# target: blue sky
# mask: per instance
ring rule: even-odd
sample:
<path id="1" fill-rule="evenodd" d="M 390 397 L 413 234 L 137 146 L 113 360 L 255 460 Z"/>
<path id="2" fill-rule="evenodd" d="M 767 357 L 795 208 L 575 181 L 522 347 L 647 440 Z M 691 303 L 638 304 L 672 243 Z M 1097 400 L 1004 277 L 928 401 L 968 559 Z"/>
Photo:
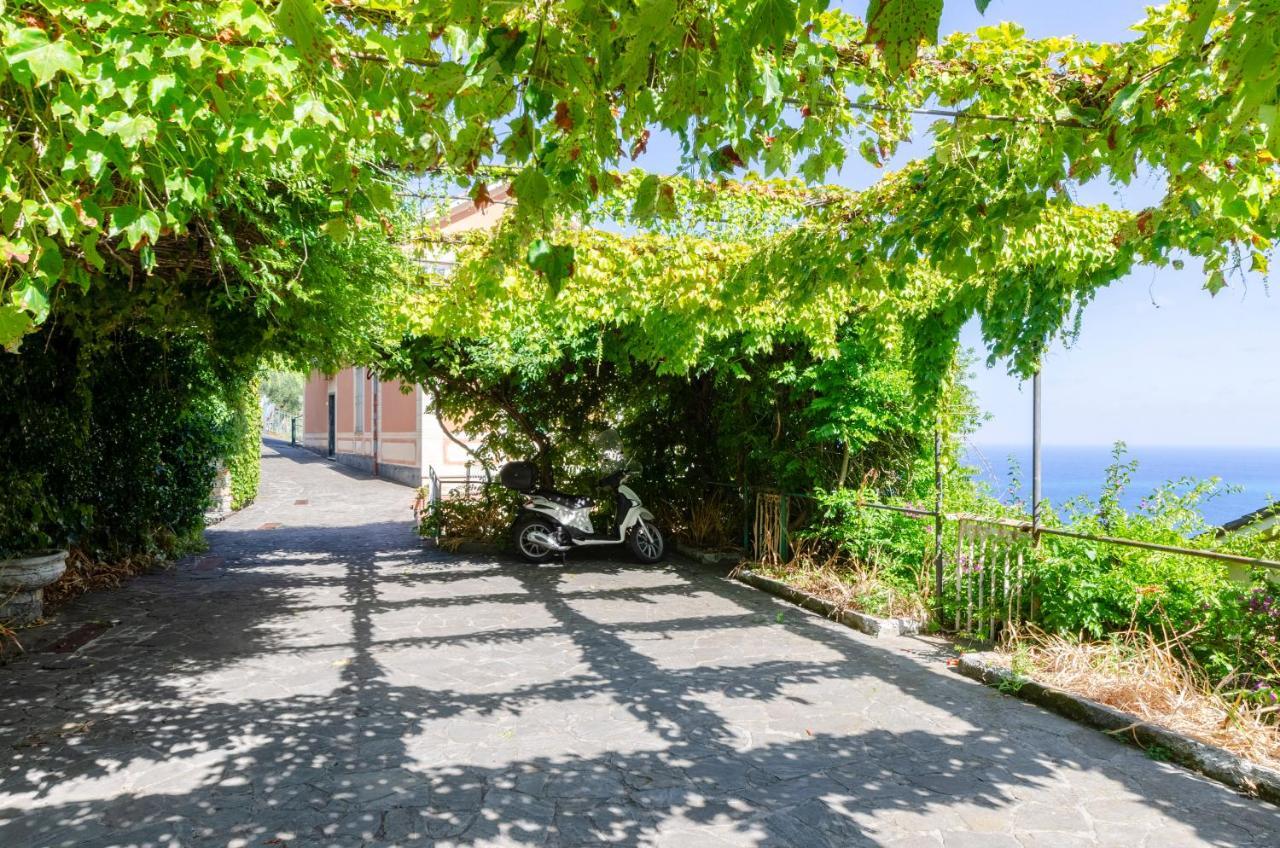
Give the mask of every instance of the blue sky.
<path id="1" fill-rule="evenodd" d="M 1280 326 L 1280 292 L 1270 294 L 1264 280 L 1235 281 L 1214 299 L 1205 293 L 1198 263 L 1189 261 L 1185 270 L 1143 268 L 1101 292 L 1084 311 L 1081 335 L 1069 349 L 1058 343 L 1044 365 L 1044 435 L 1046 444 L 1108 444 L 1120 438 L 1134 445 L 1280 446 L 1280 365 L 1276 333 Z M 1129 39 L 1129 26 L 1144 16 L 1144 2 L 1084 0 L 1051 4 L 1038 0 L 993 0 L 984 16 L 977 13 L 972 0 L 946 0 L 942 32 L 968 31 L 1001 20 L 1015 20 L 1033 37 L 1073 34 L 1092 41 Z M 962 341 L 980 355 L 971 384 L 989 418 L 973 440 L 981 444 L 1015 445 L 1030 442 L 1030 387 L 1008 376 L 1001 362 L 989 369 L 976 325 L 966 328 Z M 1155 179 L 1119 191 L 1103 184 L 1083 191 L 1081 200 L 1139 209 L 1159 196 Z M 649 151 L 637 164 L 650 170 L 671 172 L 678 162 L 678 150 L 672 139 L 654 136 Z M 858 187 L 869 185 L 883 173 L 855 157 L 832 182 Z M 888 167 L 893 168 L 925 149 L 908 145 Z M 866 9 L 862 0 L 843 4 L 859 15 Z"/>
<path id="2" fill-rule="evenodd" d="M 1183 270 L 1143 268 L 1103 291 L 1085 311 L 1081 336 L 1069 350 L 1057 344 L 1044 366 L 1044 439 L 1048 444 L 1098 444 L 1123 439 L 1134 445 L 1203 445 L 1280 446 L 1280 373 L 1276 335 L 1280 327 L 1280 292 L 1270 293 L 1261 278 L 1235 282 L 1213 299 L 1201 288 L 1203 279 L 1195 262 Z M 1128 26 L 1143 16 L 1144 2 L 1098 2 L 1044 3 L 1033 0 L 994 0 L 985 17 L 1017 20 L 1032 35 L 1072 34 L 1094 40 L 1124 40 Z M 1016 445 L 1030 440 L 1030 388 L 1010 378 L 999 364 L 993 369 L 978 367 L 972 384 L 990 417 L 974 441 Z M 944 30 L 955 31 L 981 26 L 981 18 L 966 0 L 947 0 Z M 1109 189 L 1095 189 L 1087 199 L 1137 206 L 1155 197 L 1152 185 L 1139 185 L 1114 198 Z M 966 329 L 965 344 L 979 349 L 981 342 L 976 326 Z"/>

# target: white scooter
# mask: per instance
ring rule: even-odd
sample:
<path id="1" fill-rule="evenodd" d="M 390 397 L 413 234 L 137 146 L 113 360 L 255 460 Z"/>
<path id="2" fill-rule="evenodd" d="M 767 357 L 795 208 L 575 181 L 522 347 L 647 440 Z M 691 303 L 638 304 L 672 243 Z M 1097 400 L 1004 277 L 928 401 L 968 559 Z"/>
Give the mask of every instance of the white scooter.
<path id="1" fill-rule="evenodd" d="M 661 560 L 665 551 L 664 537 L 654 524 L 654 515 L 643 506 L 638 495 L 624 484 L 630 473 L 625 470 L 618 470 L 599 480 L 599 486 L 615 491 L 615 526 L 604 532 L 596 533 L 589 515 L 595 502 L 586 497 L 548 490 L 537 486 L 537 467 L 528 462 L 511 462 L 500 470 L 500 479 L 503 485 L 524 495 L 524 501 L 512 527 L 513 540 L 518 553 L 527 562 L 540 563 L 574 549 L 602 545 L 626 544 L 637 559 L 646 564 Z"/>

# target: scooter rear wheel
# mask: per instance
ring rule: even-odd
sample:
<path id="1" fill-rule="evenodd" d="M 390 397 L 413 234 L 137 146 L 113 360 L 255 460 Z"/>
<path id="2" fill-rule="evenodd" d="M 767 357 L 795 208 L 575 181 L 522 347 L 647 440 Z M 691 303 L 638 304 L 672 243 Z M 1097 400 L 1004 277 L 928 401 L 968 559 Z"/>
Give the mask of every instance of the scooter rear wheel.
<path id="1" fill-rule="evenodd" d="M 530 535 L 543 534 L 550 537 L 555 537 L 556 531 L 549 521 L 532 515 L 526 515 L 518 519 L 512 529 L 514 545 L 519 556 L 527 562 L 536 564 L 545 562 L 551 559 L 556 552 L 532 540 Z"/>

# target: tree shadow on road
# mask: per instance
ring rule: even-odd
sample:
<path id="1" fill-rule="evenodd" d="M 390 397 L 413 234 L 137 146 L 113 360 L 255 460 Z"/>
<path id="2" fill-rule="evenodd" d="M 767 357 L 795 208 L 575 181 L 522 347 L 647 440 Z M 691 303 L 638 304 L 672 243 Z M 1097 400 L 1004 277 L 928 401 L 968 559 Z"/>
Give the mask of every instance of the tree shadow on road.
<path id="1" fill-rule="evenodd" d="M 216 580 L 177 580 L 154 596 L 171 604 L 159 630 L 88 652 L 84 664 L 41 672 L 35 662 L 13 672 L 3 735 L 11 757 L 0 773 L 0 844 L 13 846 L 241 844 L 638 845 L 663 844 L 782 846 L 880 845 L 920 830 L 922 839 L 972 827 L 974 811 L 988 811 L 1046 846 L 1087 841 L 1104 830 L 1143 836 L 1177 824 L 1180 836 L 1216 845 L 1274 844 L 1279 812 L 1139 756 L 1115 742 L 849 634 L 838 627 L 689 566 L 643 569 L 584 561 L 565 569 L 442 556 L 388 543 L 403 525 L 239 531 L 238 556 Z M 843 715 L 829 697 L 875 692 L 875 715 L 865 703 L 848 703 L 849 730 L 777 726 L 788 715 Z M 1064 805 L 1047 815 L 1034 801 L 1055 798 Z M 1077 807 L 1094 798 L 1087 820 Z"/>

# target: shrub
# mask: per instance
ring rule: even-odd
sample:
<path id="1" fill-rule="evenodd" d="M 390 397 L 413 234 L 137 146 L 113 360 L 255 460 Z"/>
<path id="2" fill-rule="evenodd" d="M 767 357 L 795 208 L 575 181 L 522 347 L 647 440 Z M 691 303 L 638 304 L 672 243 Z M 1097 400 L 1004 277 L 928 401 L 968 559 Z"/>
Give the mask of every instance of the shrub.
<path id="1" fill-rule="evenodd" d="M 518 504 L 519 495 L 498 485 L 485 485 L 476 492 L 459 488 L 449 491 L 441 500 L 431 501 L 429 492 L 425 487 L 419 490 L 416 509 L 419 536 L 438 539 L 443 547 L 456 549 L 459 544 L 470 541 L 497 543 L 505 540 Z"/>
<path id="2" fill-rule="evenodd" d="M 50 531 L 50 526 L 56 526 L 57 507 L 43 488 L 43 475 L 36 473 L 12 473 L 0 482 L 4 491 L 4 497 L 0 499 L 0 559 L 16 557 L 54 547 L 56 543 Z"/>
<path id="3" fill-rule="evenodd" d="M 769 574 L 840 605 L 883 616 L 926 617 L 928 590 L 928 552 L 932 545 L 932 522 L 895 511 L 868 508 L 866 503 L 881 501 L 877 493 L 865 488 L 818 492 L 813 499 L 816 508 L 807 527 L 791 535 L 791 561 L 763 568 Z"/>
<path id="4" fill-rule="evenodd" d="M 932 545 L 932 520 L 895 511 L 867 508 L 864 504 L 881 502 L 877 493 L 864 489 L 842 489 L 828 492 L 819 492 L 816 497 L 819 508 L 820 523 L 806 534 L 810 538 L 821 538 L 836 545 L 848 555 L 859 561 L 875 565 L 890 579 L 905 585 L 917 586 L 919 573 Z"/>
<path id="5" fill-rule="evenodd" d="M 89 467 L 80 496 L 93 507 L 93 525 L 84 540 L 91 549 L 116 557 L 142 552 L 166 555 L 176 552 L 198 537 L 212 486 L 217 458 L 226 450 L 226 422 L 220 408 L 221 387 L 200 340 L 178 335 L 163 340 L 124 333 L 107 349 L 93 357 L 87 376 L 92 403 L 87 454 L 81 459 Z"/>
<path id="6" fill-rule="evenodd" d="M 82 372 L 81 348 L 65 333 L 55 333 L 48 340 L 28 341 L 19 352 L 0 355 L 0 552 L 18 554 L 45 547 L 61 547 L 84 535 L 92 519 L 92 505 L 85 496 L 89 474 L 90 387 Z"/>
<path id="7" fill-rule="evenodd" d="M 88 347 L 71 332 L 51 330 L 44 339 L 29 338 L 19 354 L 0 357 L 0 482 L 8 495 L 0 506 L 0 549 L 75 545 L 97 561 L 174 554 L 197 542 L 218 459 L 227 455 L 232 441 L 231 412 L 223 386 L 246 383 L 219 371 L 205 342 L 196 334 L 173 333 L 158 337 L 120 330 Z"/>

